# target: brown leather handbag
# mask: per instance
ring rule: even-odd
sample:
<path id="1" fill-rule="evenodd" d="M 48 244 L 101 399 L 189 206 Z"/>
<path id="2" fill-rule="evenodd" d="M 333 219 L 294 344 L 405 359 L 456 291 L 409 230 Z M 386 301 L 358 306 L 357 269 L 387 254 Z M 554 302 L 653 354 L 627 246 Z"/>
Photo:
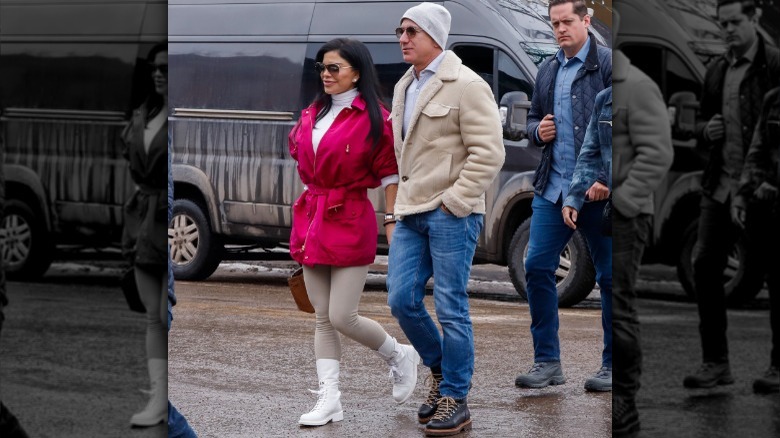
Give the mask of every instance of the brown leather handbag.
<path id="1" fill-rule="evenodd" d="M 288 283 L 295 302 L 299 310 L 308 313 L 316 313 L 309 299 L 304 281 L 303 272 L 302 268 L 297 268 L 288 279 Z"/>

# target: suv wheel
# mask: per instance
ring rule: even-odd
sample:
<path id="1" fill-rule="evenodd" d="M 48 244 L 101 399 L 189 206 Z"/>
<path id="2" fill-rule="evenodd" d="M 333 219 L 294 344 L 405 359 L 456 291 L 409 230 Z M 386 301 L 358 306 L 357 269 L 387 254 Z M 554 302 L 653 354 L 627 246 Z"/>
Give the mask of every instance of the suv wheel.
<path id="1" fill-rule="evenodd" d="M 9 279 L 19 280 L 24 279 L 33 279 L 41 276 L 47 271 L 53 260 L 53 246 L 45 225 L 40 216 L 35 214 L 32 208 L 24 202 L 14 199 L 8 199 L 5 208 L 5 217 L 0 228 L 0 237 L 5 243 L 2 254 L 2 259 Z"/>
<path id="2" fill-rule="evenodd" d="M 212 233 L 208 220 L 202 209 L 195 202 L 185 199 L 178 199 L 174 201 L 172 218 L 168 231 L 168 237 L 173 271 L 175 279 L 184 280 L 202 280 L 209 277 L 217 268 L 222 258 L 224 246 L 219 236 Z"/>
<path id="3" fill-rule="evenodd" d="M 744 241 L 740 238 L 735 244 L 729 255 L 726 268 L 723 274 L 727 305 L 731 307 L 738 307 L 754 298 L 760 291 L 764 281 L 763 276 L 757 272 L 752 272 L 751 266 L 760 267 L 760 263 L 750 263 L 746 258 L 750 256 L 746 253 Z M 677 265 L 677 273 L 680 282 L 688 296 L 695 300 L 694 278 L 693 271 L 693 261 L 698 252 L 697 240 L 698 232 L 698 220 L 694 220 L 687 228 L 683 236 L 683 243 Z M 761 254 L 755 254 L 759 258 Z"/>
<path id="4" fill-rule="evenodd" d="M 575 232 L 569 242 L 560 255 L 560 263 L 555 275 L 556 277 L 559 308 L 570 307 L 579 303 L 589 295 L 595 284 L 595 269 L 590 258 L 586 242 L 579 232 Z M 510 243 L 508 255 L 508 267 L 511 280 L 516 290 L 523 299 L 527 300 L 526 282 L 524 265 L 527 255 L 530 232 L 530 218 L 528 218 L 517 229 Z"/>

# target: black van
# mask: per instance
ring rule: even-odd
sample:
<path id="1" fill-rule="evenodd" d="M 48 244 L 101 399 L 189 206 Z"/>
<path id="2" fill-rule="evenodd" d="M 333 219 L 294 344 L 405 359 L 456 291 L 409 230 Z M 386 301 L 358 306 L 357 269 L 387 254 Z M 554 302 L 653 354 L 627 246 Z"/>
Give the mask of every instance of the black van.
<path id="1" fill-rule="evenodd" d="M 287 136 L 300 110 L 313 101 L 315 83 L 314 56 L 322 44 L 336 37 L 347 36 L 361 40 L 369 46 L 388 99 L 395 83 L 409 67 L 402 58 L 394 31 L 405 11 L 420 1 L 362 1 L 322 0 L 262 1 L 252 0 L 171 0 L 169 10 L 169 42 L 171 127 L 173 134 L 175 196 L 174 217 L 169 233 L 176 279 L 203 279 L 210 275 L 235 244 L 271 248 L 288 243 L 291 223 L 291 205 L 303 188 L 287 148 Z M 484 231 L 477 246 L 476 261 L 509 265 L 511 277 L 520 294 L 524 295 L 523 257 L 527 243 L 533 191 L 532 177 L 542 151 L 521 137 L 539 63 L 558 49 L 548 18 L 546 2 L 540 0 L 484 1 L 457 0 L 440 2 L 452 13 L 452 26 L 447 46 L 491 85 L 505 121 L 506 163 L 486 195 L 487 207 Z M 561 307 L 576 304 L 592 290 L 595 276 L 583 238 L 577 233 L 562 254 L 558 278 Z M 612 25 L 609 9 L 598 11 L 609 21 L 593 28 L 602 44 L 610 44 L 611 37 L 600 35 Z M 369 194 L 375 206 L 383 205 L 382 193 L 375 191 Z M 380 251 L 387 249 L 385 235 L 379 235 Z M 383 221 L 382 211 L 377 212 L 378 225 Z"/>
<path id="2" fill-rule="evenodd" d="M 6 181 L 6 213 L 0 232 L 5 244 L 2 255 L 9 278 L 33 278 L 45 273 L 53 259 L 55 246 L 106 247 L 119 243 L 122 227 L 122 205 L 134 189 L 122 151 L 120 135 L 132 112 L 148 93 L 149 75 L 145 57 L 151 46 L 167 39 L 167 3 L 159 0 L 83 0 L 76 2 L 49 0 L 0 0 L 0 133 L 5 150 L 2 166 Z"/>

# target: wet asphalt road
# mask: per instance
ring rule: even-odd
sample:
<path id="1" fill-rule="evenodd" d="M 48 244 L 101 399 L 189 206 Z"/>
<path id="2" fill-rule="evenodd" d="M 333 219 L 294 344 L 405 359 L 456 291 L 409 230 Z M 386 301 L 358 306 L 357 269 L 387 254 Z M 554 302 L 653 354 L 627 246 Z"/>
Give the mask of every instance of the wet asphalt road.
<path id="1" fill-rule="evenodd" d="M 129 311 L 118 285 L 118 270 L 114 267 L 94 268 L 82 265 L 56 264 L 42 281 L 33 283 L 9 282 L 8 287 L 10 305 L 5 309 L 6 317 L 0 341 L 0 396 L 32 438 L 163 438 L 167 433 L 166 425 L 143 429 L 130 429 L 129 416 L 145 407 L 147 397 L 139 390 L 149 388 L 144 346 L 145 320 L 142 315 Z"/>
<path id="2" fill-rule="evenodd" d="M 687 390 L 682 385 L 684 376 L 695 371 L 699 367 L 701 352 L 698 333 L 698 317 L 695 303 L 686 301 L 681 287 L 668 274 L 650 271 L 646 267 L 644 278 L 638 285 L 641 296 L 651 296 L 655 299 L 640 299 L 639 308 L 643 343 L 644 367 L 638 402 L 643 428 L 640 438 L 663 438 L 676 437 L 685 438 L 714 437 L 775 438 L 780 437 L 780 394 L 757 395 L 752 392 L 752 380 L 762 375 L 769 365 L 771 334 L 769 327 L 768 296 L 766 289 L 744 309 L 732 309 L 728 311 L 728 333 L 731 369 L 736 384 L 709 389 Z"/>
<path id="3" fill-rule="evenodd" d="M 316 387 L 312 342 L 313 318 L 294 310 L 283 284 L 288 268 L 284 263 L 226 263 L 209 282 L 179 284 L 180 299 L 171 344 L 171 396 L 204 437 L 349 436 L 422 436 L 421 429 L 414 421 L 417 405 L 424 397 L 423 374 L 412 402 L 400 406 L 392 402 L 385 365 L 365 348 L 347 339 L 344 349 L 345 376 L 342 385 L 346 421 L 320 428 L 298 429 L 297 416 L 312 407 L 316 397 L 306 390 Z M 118 269 L 110 263 L 94 268 L 84 263 L 56 264 L 41 283 L 9 283 L 11 303 L 0 342 L 0 394 L 34 437 L 110 437 L 155 438 L 165 435 L 163 427 L 135 431 L 126 426 L 130 415 L 146 403 L 140 390 L 147 385 L 143 354 L 143 316 L 128 311 L 117 286 Z M 686 391 L 681 384 L 684 375 L 697 367 L 699 354 L 695 305 L 686 298 L 669 267 L 643 267 L 639 284 L 645 367 L 639 399 L 645 437 L 780 437 L 780 394 L 758 396 L 751 393 L 752 380 L 767 368 L 770 332 L 766 290 L 745 309 L 729 311 L 731 359 L 736 384 L 711 390 Z M 598 363 L 598 301 L 595 293 L 579 307 L 561 311 L 564 363 L 568 384 L 535 392 L 513 387 L 514 376 L 528 366 L 531 351 L 527 308 L 508 284 L 505 268 L 488 265 L 475 267 L 470 287 L 477 345 L 476 373 L 470 401 L 475 430 L 459 436 L 514 437 L 532 436 L 597 437 L 610 436 L 610 396 L 585 393 L 580 385 Z M 403 337 L 386 307 L 381 266 L 373 267 L 361 311 L 380 322 L 393 336 Z"/>
<path id="4" fill-rule="evenodd" d="M 368 349 L 348 339 L 343 342 L 343 377 L 341 387 L 345 421 L 317 428 L 299 428 L 297 418 L 314 405 L 317 397 L 307 391 L 317 386 L 313 347 L 314 317 L 298 311 L 284 283 L 283 271 L 261 266 L 224 265 L 208 282 L 177 282 L 178 305 L 169 343 L 170 363 L 170 397 L 189 418 L 202 437 L 356 437 L 360 436 L 405 437 L 422 436 L 422 427 L 416 423 L 416 409 L 425 397 L 424 374 L 419 375 L 417 391 L 410 402 L 398 406 L 391 398 L 391 386 L 386 365 Z M 469 400 L 474 429 L 461 437 L 605 437 L 611 435 L 611 394 L 587 394 L 582 387 L 584 380 L 600 366 L 600 310 L 592 308 L 568 309 L 561 312 L 562 323 L 561 338 L 567 384 L 542 390 L 517 389 L 513 378 L 531 365 L 532 351 L 527 304 L 472 298 L 471 303 L 476 349 L 475 374 Z M 386 291 L 364 293 L 360 308 L 361 314 L 377 321 L 393 336 L 405 339 L 386 304 Z"/>

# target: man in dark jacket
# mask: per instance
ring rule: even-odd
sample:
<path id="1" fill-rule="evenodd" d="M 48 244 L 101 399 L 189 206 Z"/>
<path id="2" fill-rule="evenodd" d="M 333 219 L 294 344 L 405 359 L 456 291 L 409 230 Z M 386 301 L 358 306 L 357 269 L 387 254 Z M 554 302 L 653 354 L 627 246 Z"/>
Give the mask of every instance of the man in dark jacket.
<path id="1" fill-rule="evenodd" d="M 611 49 L 597 46 L 595 39 L 588 31 L 590 20 L 584 0 L 552 0 L 549 4 L 550 18 L 561 50 L 540 65 L 528 118 L 528 134 L 532 144 L 543 148 L 542 157 L 535 174 L 528 255 L 525 264 L 528 299 L 531 316 L 531 330 L 534 346 L 534 363 L 528 372 L 518 375 L 514 383 L 519 387 L 540 388 L 565 382 L 560 360 L 560 345 L 558 335 L 558 298 L 554 274 L 559 265 L 559 257 L 574 231 L 565 224 L 561 212 L 563 199 L 567 197 L 575 166 L 591 115 L 597 93 L 612 85 Z M 612 240 L 601 234 L 601 215 L 609 193 L 606 172 L 602 169 L 596 182 L 586 190 L 588 201 L 579 212 L 577 226 L 587 240 L 601 289 L 604 342 L 601 367 L 596 375 L 585 381 L 587 390 L 610 391 L 612 380 L 611 318 L 612 282 Z"/>
<path id="2" fill-rule="evenodd" d="M 702 364 L 698 371 L 685 377 L 683 384 L 689 388 L 705 388 L 734 383 L 729 364 L 726 330 L 727 324 L 725 292 L 721 274 L 725 270 L 729 253 L 738 235 L 738 230 L 732 223 L 730 216 L 730 204 L 737 192 L 746 153 L 749 147 L 764 95 L 780 80 L 780 56 L 775 48 L 768 46 L 756 30 L 756 9 L 752 0 L 719 0 L 717 13 L 729 51 L 713 62 L 706 73 L 701 101 L 701 118 L 697 124 L 698 143 L 710 150 L 709 161 L 704 171 L 702 182 L 702 196 L 697 245 L 700 249 L 694 261 L 694 282 L 700 320 L 699 328 L 702 346 Z M 747 254 L 756 254 L 748 238 Z M 761 218 L 762 214 L 754 214 L 752 218 Z M 754 276 L 760 281 L 763 273 Z"/>
<path id="3" fill-rule="evenodd" d="M 25 438 L 28 436 L 22 428 L 15 416 L 8 410 L 4 404 L 0 400 L 0 437 L 6 438 Z M 0 227 L 3 226 L 4 217 L 5 195 L 5 184 L 3 168 L 3 161 L 4 149 L 2 136 L 0 136 Z M 0 332 L 2 332 L 2 328 L 4 317 L 3 309 L 8 303 L 6 292 L 5 274 L 4 270 L 2 257 L 3 251 L 0 249 Z M 0 247 L 4 244 L 0 241 Z"/>
<path id="4" fill-rule="evenodd" d="M 739 191 L 732 204 L 732 217 L 738 225 L 744 226 L 749 204 L 754 203 L 763 204 L 766 210 L 770 211 L 762 228 L 748 234 L 754 236 L 760 236 L 760 240 L 755 244 L 765 246 L 764 251 L 758 250 L 760 254 L 764 254 L 769 256 L 759 258 L 768 269 L 767 281 L 770 299 L 770 322 L 772 333 L 772 347 L 769 367 L 763 375 L 752 382 L 755 393 L 768 393 L 780 391 L 780 272 L 777 268 L 780 264 L 776 249 L 780 243 L 780 232 L 777 226 L 780 221 L 780 197 L 778 193 L 780 186 L 780 87 L 772 90 L 766 96 L 745 162 L 742 173 Z M 750 221 L 753 226 L 756 221 Z"/>

